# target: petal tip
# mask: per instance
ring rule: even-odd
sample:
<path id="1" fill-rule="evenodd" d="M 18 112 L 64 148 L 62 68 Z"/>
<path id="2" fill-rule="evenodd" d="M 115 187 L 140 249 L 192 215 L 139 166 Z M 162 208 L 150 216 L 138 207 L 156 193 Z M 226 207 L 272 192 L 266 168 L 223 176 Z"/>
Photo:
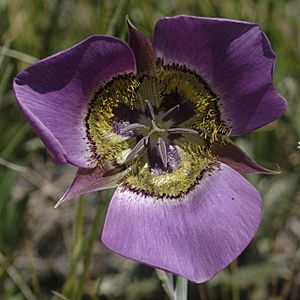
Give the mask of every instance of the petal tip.
<path id="1" fill-rule="evenodd" d="M 71 195 L 71 197 L 69 196 L 70 190 L 71 187 L 70 187 L 57 202 L 54 206 L 54 208 L 58 208 L 60 205 L 69 200 L 73 198 Z"/>
<path id="2" fill-rule="evenodd" d="M 62 197 L 54 206 L 55 209 L 58 208 L 65 200 L 63 195 Z"/>
<path id="3" fill-rule="evenodd" d="M 128 14 L 127 16 L 126 14 L 125 19 L 125 21 L 128 27 L 129 31 L 129 32 L 133 30 L 138 30 L 133 24 L 130 19 Z"/>
<path id="4" fill-rule="evenodd" d="M 282 174 L 282 172 L 279 165 L 277 163 L 276 165 L 276 169 L 278 170 L 271 170 L 265 169 L 267 170 L 269 175 L 278 175 Z"/>
<path id="5" fill-rule="evenodd" d="M 129 37 L 129 45 L 133 52 L 136 60 L 137 72 L 140 74 L 151 72 L 155 69 L 156 65 L 156 58 L 154 50 L 151 41 L 147 38 L 145 34 L 136 27 L 133 24 L 130 20 L 128 14 L 125 18 L 128 27 Z"/>

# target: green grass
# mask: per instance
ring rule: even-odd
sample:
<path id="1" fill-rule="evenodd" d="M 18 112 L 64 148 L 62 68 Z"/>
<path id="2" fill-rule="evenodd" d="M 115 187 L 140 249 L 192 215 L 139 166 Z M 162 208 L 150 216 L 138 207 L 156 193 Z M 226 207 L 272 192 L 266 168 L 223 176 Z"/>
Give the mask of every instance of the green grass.
<path id="1" fill-rule="evenodd" d="M 289 108 L 284 117 L 270 125 L 245 136 L 237 138 L 237 142 L 259 162 L 274 169 L 279 164 L 282 174 L 277 176 L 255 175 L 248 177 L 262 193 L 265 203 L 263 222 L 255 239 L 237 261 L 209 282 L 202 285 L 190 284 L 190 299 L 248 299 L 252 300 L 271 299 L 299 299 L 300 233 L 300 150 L 296 149 L 300 136 L 300 33 L 300 2 L 279 0 L 184 0 L 155 1 L 121 0 L 78 0 L 74 1 L 64 0 L 43 1 L 1 0 L 0 5 L 0 229 L 0 299 L 14 300 L 31 299 L 164 299 L 164 294 L 151 268 L 137 265 L 114 255 L 97 242 L 107 205 L 111 192 L 91 195 L 85 200 L 73 201 L 56 210 L 52 208 L 68 185 L 75 171 L 72 167 L 53 165 L 45 149 L 19 111 L 12 90 L 12 80 L 17 73 L 37 60 L 67 48 L 93 34 L 110 34 L 126 40 L 125 15 L 129 15 L 134 24 L 150 37 L 156 21 L 161 17 L 182 14 L 240 19 L 259 23 L 267 34 L 277 55 L 275 82 L 281 93 L 288 99 Z"/>

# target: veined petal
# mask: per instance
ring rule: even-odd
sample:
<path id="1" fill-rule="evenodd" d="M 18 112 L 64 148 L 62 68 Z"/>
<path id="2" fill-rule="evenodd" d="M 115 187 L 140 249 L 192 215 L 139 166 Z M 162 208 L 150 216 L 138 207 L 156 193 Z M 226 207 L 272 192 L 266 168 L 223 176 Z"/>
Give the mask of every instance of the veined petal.
<path id="1" fill-rule="evenodd" d="M 241 174 L 251 174 L 249 173 L 258 174 L 279 174 L 280 172 L 267 169 L 262 166 L 256 162 L 246 154 L 243 150 L 239 148 L 236 144 L 229 140 L 225 140 L 221 143 L 217 142 L 213 143 L 211 150 L 214 154 L 218 156 L 218 160 L 224 163 L 232 168 Z"/>
<path id="2" fill-rule="evenodd" d="M 135 60 L 132 52 L 128 45 L 115 38 L 104 36 L 92 36 L 71 48 L 48 58 L 42 60 L 21 72 L 15 79 L 14 88 L 18 103 L 26 118 L 43 141 L 51 154 L 58 163 L 70 163 L 81 168 L 90 168 L 95 166 L 86 134 L 85 117 L 87 113 L 87 105 L 96 91 L 113 77 L 123 73 L 135 72 Z"/>
<path id="3" fill-rule="evenodd" d="M 275 62 L 275 55 L 266 36 L 261 30 L 257 24 L 225 19 L 218 19 L 184 16 L 160 19 L 156 25 L 153 42 L 158 57 L 165 64 L 176 64 L 183 65 L 199 74 L 209 85 L 212 90 L 220 99 L 222 117 L 223 121 L 232 127 L 232 135 L 243 134 L 265 125 L 280 117 L 286 109 L 287 104 L 284 98 L 278 94 L 273 85 L 273 70 Z"/>
<path id="4" fill-rule="evenodd" d="M 75 177 L 72 183 L 66 192 L 62 197 L 57 203 L 54 207 L 57 207 L 64 202 L 70 200 L 79 196 L 86 193 L 93 192 L 106 189 L 115 188 L 118 186 L 119 182 L 124 174 L 124 172 L 119 172 L 115 174 L 110 174 L 106 176 L 110 170 L 114 170 L 108 163 L 106 165 L 92 169 L 87 169 L 79 168 Z"/>
<path id="5" fill-rule="evenodd" d="M 224 268 L 241 253 L 252 239 L 261 221 L 262 200 L 259 194 L 253 186 L 235 171 L 222 163 L 219 168 L 208 173 L 204 173 L 202 178 L 192 191 L 180 199 L 158 199 L 135 192 L 120 186 L 115 193 L 109 207 L 102 236 L 102 241 L 107 247 L 120 254 L 131 259 L 180 275 L 194 282 L 203 282 L 209 279 Z"/>

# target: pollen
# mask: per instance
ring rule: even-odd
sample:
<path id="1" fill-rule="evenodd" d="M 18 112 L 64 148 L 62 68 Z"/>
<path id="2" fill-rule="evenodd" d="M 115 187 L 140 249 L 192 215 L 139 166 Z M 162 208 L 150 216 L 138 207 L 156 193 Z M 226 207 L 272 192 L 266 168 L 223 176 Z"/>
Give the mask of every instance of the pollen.
<path id="1" fill-rule="evenodd" d="M 129 74 L 124 76 L 119 76 L 115 78 L 108 84 L 99 90 L 95 95 L 91 102 L 86 120 L 86 125 L 88 129 L 88 136 L 95 156 L 100 166 L 103 160 L 107 160 L 112 163 L 116 164 L 121 153 L 129 147 L 129 146 L 124 138 L 114 132 L 112 126 L 115 115 L 113 110 L 121 104 L 125 104 L 132 108 L 136 99 L 136 90 L 140 84 L 135 79 L 134 74 Z"/>
<path id="2" fill-rule="evenodd" d="M 206 139 L 209 138 L 211 143 L 217 140 L 220 135 L 229 135 L 230 130 L 221 119 L 220 108 L 219 110 L 218 104 L 219 100 L 216 94 L 211 90 L 206 82 L 197 74 L 181 66 L 175 65 L 161 67 L 159 70 L 160 76 L 165 86 L 165 93 L 170 93 L 175 91 L 193 105 L 196 114 L 195 117 L 190 119 L 190 127 L 200 131 L 202 137 Z"/>

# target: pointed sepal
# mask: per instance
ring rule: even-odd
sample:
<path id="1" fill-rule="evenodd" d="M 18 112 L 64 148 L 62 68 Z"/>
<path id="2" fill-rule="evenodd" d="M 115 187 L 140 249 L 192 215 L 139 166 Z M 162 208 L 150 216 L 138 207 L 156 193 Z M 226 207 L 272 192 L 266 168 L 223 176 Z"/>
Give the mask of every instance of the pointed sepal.
<path id="1" fill-rule="evenodd" d="M 126 16 L 126 22 L 128 26 L 129 36 L 129 44 L 134 54 L 136 61 L 137 71 L 139 75 L 150 74 L 154 72 L 156 67 L 156 57 L 151 41 L 146 37 L 144 33 L 138 30 L 130 21 L 128 16 Z"/>
<path id="2" fill-rule="evenodd" d="M 212 149 L 213 154 L 217 155 L 219 161 L 226 164 L 241 174 L 269 174 L 273 175 L 280 174 L 280 172 L 267 169 L 262 166 L 256 162 L 251 158 L 241 149 L 234 143 L 231 140 L 227 139 L 221 142 L 216 142 L 212 145 Z"/>
<path id="3" fill-rule="evenodd" d="M 109 164 L 104 164 L 93 169 L 89 169 L 79 168 L 75 177 L 72 183 L 66 192 L 56 204 L 55 207 L 56 208 L 63 203 L 84 194 L 96 191 L 113 188 L 117 187 L 124 175 L 124 170 L 119 168 L 118 172 L 114 172 L 108 173 L 112 170 L 117 170 Z"/>

